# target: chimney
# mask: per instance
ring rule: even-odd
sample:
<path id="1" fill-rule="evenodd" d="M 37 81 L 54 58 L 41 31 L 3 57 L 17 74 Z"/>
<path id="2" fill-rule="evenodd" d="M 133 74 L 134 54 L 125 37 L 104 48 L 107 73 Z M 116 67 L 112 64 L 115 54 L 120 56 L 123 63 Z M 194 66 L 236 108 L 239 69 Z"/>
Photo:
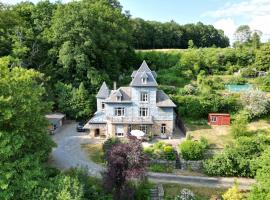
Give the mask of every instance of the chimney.
<path id="1" fill-rule="evenodd" d="M 116 90 L 117 89 L 116 86 L 116 82 L 114 80 L 113 85 L 113 89 Z"/>

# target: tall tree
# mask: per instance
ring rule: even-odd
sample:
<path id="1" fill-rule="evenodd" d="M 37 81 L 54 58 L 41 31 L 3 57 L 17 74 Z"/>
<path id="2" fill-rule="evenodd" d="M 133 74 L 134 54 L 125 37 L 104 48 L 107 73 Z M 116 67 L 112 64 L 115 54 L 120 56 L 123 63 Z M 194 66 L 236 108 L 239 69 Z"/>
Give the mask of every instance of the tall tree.
<path id="1" fill-rule="evenodd" d="M 0 61 L 0 143 L 0 199 L 31 199 L 32 193 L 39 185 L 42 180 L 45 179 L 45 173 L 42 166 L 42 163 L 47 160 L 52 147 L 53 143 L 49 137 L 47 131 L 48 122 L 45 118 L 45 113 L 49 111 L 49 104 L 42 99 L 45 92 L 44 88 L 41 86 L 42 80 L 42 75 L 34 70 L 26 70 L 22 68 L 15 67 L 11 69 L 8 68 L 9 62 L 7 58 L 2 58 Z"/>
<path id="2" fill-rule="evenodd" d="M 246 43 L 244 42 L 249 42 L 251 37 L 252 32 L 249 26 L 247 25 L 242 25 L 238 27 L 234 34 L 235 40 L 241 44 Z"/>
<path id="3" fill-rule="evenodd" d="M 267 43 L 262 46 L 261 47 L 256 53 L 255 66 L 258 70 L 266 70 L 266 71 L 270 70 L 270 42 Z"/>

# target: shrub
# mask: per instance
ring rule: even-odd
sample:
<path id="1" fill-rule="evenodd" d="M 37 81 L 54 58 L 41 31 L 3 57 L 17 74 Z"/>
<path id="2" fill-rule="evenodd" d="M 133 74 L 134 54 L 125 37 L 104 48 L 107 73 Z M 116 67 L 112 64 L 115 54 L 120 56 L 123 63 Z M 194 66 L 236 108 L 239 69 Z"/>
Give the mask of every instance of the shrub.
<path id="1" fill-rule="evenodd" d="M 231 77 L 229 81 L 229 84 L 233 84 L 240 85 L 246 84 L 246 82 L 247 82 L 245 78 L 241 77 L 240 75 L 236 75 L 236 76 Z"/>
<path id="2" fill-rule="evenodd" d="M 242 94 L 241 99 L 245 109 L 250 113 L 251 117 L 259 117 L 269 112 L 269 99 L 267 96 L 267 94 L 261 91 L 257 90 L 251 90 Z"/>
<path id="3" fill-rule="evenodd" d="M 169 144 L 167 144 L 163 142 L 156 142 L 156 143 L 152 145 L 149 147 L 144 148 L 144 153 L 148 155 L 150 158 L 154 159 L 158 159 L 175 160 L 176 158 L 176 153 L 173 147 Z"/>
<path id="4" fill-rule="evenodd" d="M 235 183 L 233 187 L 229 188 L 222 196 L 224 200 L 243 200 L 244 198 L 244 197 L 240 190 L 239 191 L 238 183 Z"/>
<path id="5" fill-rule="evenodd" d="M 169 165 L 163 164 L 151 164 L 148 168 L 149 171 L 163 173 L 172 173 L 172 172 L 174 168 L 174 167 Z"/>
<path id="6" fill-rule="evenodd" d="M 243 113 L 238 114 L 235 119 L 233 123 L 232 124 L 231 129 L 230 131 L 233 137 L 236 138 L 243 136 L 247 136 L 250 135 L 250 132 L 248 132 L 248 127 L 247 129 L 248 121 L 248 117 L 246 113 L 242 112 Z"/>
<path id="7" fill-rule="evenodd" d="M 185 160 L 200 160 L 204 158 L 204 153 L 206 152 L 208 144 L 207 146 L 204 139 L 203 138 L 203 142 L 199 141 L 186 140 L 180 144 L 180 150 L 182 155 Z"/>
<path id="8" fill-rule="evenodd" d="M 205 161 L 203 165 L 205 173 L 212 176 L 233 176 L 250 177 L 254 177 L 257 169 L 252 163 L 254 163 L 253 160 L 259 156 L 270 143 L 270 137 L 263 135 L 258 135 L 251 137 L 241 137 L 237 138 L 235 143 L 233 145 L 226 147 L 222 153 L 214 155 L 214 157 Z"/>
<path id="9" fill-rule="evenodd" d="M 182 189 L 179 195 L 175 197 L 175 200 L 194 200 L 196 199 L 195 194 L 190 190 L 185 188 L 183 189 Z"/>
<path id="10" fill-rule="evenodd" d="M 102 148 L 104 153 L 105 159 L 109 158 L 108 157 L 108 153 L 111 148 L 115 145 L 121 143 L 120 139 L 116 137 L 112 137 L 112 138 L 107 139 L 103 144 Z"/>
<path id="11" fill-rule="evenodd" d="M 171 146 L 165 146 L 163 149 L 165 156 L 167 160 L 175 160 L 176 158 L 176 154 L 174 148 Z"/>

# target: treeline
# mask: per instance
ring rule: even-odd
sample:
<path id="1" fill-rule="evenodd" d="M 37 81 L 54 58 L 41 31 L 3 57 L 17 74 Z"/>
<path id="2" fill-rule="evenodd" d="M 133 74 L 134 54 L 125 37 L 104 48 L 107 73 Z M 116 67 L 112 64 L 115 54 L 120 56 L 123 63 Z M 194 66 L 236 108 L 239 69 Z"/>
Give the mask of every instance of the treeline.
<path id="1" fill-rule="evenodd" d="M 146 21 L 140 18 L 132 19 L 132 34 L 134 39 L 133 44 L 136 49 L 151 49 L 174 48 L 179 48 L 184 49 L 195 46 L 198 47 L 228 47 L 230 43 L 229 42 L 229 37 L 225 36 L 223 31 L 215 29 L 213 25 L 205 25 L 199 21 L 197 24 L 192 24 L 180 25 L 173 21 L 164 23 L 153 21 Z"/>

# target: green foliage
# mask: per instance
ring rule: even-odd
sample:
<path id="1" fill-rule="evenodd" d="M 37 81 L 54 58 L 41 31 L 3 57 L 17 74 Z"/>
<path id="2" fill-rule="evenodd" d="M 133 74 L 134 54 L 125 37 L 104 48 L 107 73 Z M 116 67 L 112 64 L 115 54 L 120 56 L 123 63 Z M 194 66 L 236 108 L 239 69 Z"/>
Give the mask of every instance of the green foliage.
<path id="1" fill-rule="evenodd" d="M 229 84 L 242 85 L 247 83 L 246 79 L 240 76 L 240 75 L 236 75 L 234 76 L 229 80 Z"/>
<path id="2" fill-rule="evenodd" d="M 56 100 L 58 107 L 58 109 L 65 113 L 69 117 L 73 119 L 81 120 L 82 119 L 84 120 L 88 118 L 94 110 L 93 111 L 94 105 L 94 97 L 89 95 L 86 89 L 85 88 L 83 83 L 80 84 L 79 88 L 73 88 L 71 84 L 66 84 L 59 82 L 55 85 L 56 96 Z"/>
<path id="3" fill-rule="evenodd" d="M 247 113 L 243 112 L 239 114 L 238 114 L 235 118 L 232 124 L 231 129 L 230 131 L 233 137 L 236 138 L 243 136 L 249 136 L 250 134 L 250 132 L 248 132 L 248 126 L 247 128 L 248 122 L 248 117 Z"/>
<path id="4" fill-rule="evenodd" d="M 225 148 L 223 152 L 219 154 L 216 154 L 213 158 L 208 160 L 204 162 L 204 169 L 206 174 L 213 176 L 233 176 L 250 177 L 254 177 L 256 172 L 256 168 L 252 164 L 254 159 L 261 155 L 264 150 L 270 143 L 270 138 L 267 136 L 259 134 L 251 137 L 240 137 L 236 139 L 235 143 Z"/>
<path id="5" fill-rule="evenodd" d="M 224 35 L 223 31 L 215 29 L 212 25 L 205 25 L 199 21 L 197 24 L 192 24 L 180 25 L 173 21 L 164 23 L 153 21 L 146 21 L 137 17 L 136 19 L 132 20 L 132 30 L 134 38 L 134 44 L 135 48 L 140 49 L 170 48 L 188 48 L 188 46 L 205 47 L 210 47 L 214 46 L 221 47 L 225 47 L 229 46 L 229 39 Z M 191 42 L 191 41 L 193 41 L 193 46 Z"/>
<path id="6" fill-rule="evenodd" d="M 255 183 L 251 190 L 250 194 L 248 198 L 250 200 L 260 200 L 269 199 L 270 197 L 270 150 L 268 147 L 262 154 L 262 155 L 254 160 L 254 164 L 256 167 L 257 168 L 256 177 L 255 176 L 257 183 L 256 185 Z"/>
<path id="7" fill-rule="evenodd" d="M 224 200 L 242 200 L 244 199 L 244 195 L 241 192 L 239 188 L 238 183 L 235 183 L 233 187 L 229 188 L 222 196 Z"/>
<path id="8" fill-rule="evenodd" d="M 208 141 L 204 138 L 199 141 L 185 140 L 187 141 L 182 142 L 179 146 L 181 153 L 181 154 L 185 160 L 200 160 L 204 158 L 204 155 L 209 146 L 208 143 Z"/>
<path id="9" fill-rule="evenodd" d="M 135 197 L 134 195 L 135 200 L 149 200 L 150 198 L 150 189 L 152 189 L 154 185 L 148 181 L 146 180 L 144 181 L 142 181 L 136 184 L 135 184 L 134 188 L 135 186 Z"/>
<path id="10" fill-rule="evenodd" d="M 247 91 L 241 95 L 241 97 L 242 103 L 246 111 L 249 113 L 252 118 L 256 117 L 260 117 L 268 113 L 269 113 L 270 109 L 269 99 L 266 93 L 263 92 L 258 90 L 249 90 L 251 91 Z"/>
<path id="11" fill-rule="evenodd" d="M 258 49 L 256 53 L 256 57 L 255 66 L 258 71 L 259 70 L 268 71 L 270 68 L 269 64 L 270 62 L 270 43 L 268 43 L 264 44 L 259 50 Z"/>
<path id="12" fill-rule="evenodd" d="M 45 172 L 42 163 L 47 160 L 50 152 L 54 144 L 48 135 L 47 130 L 48 123 L 44 116 L 50 109 L 50 104 L 42 100 L 46 90 L 41 86 L 43 75 L 33 70 L 28 70 L 21 68 L 15 67 L 11 69 L 7 68 L 8 60 L 0 61 L 0 134 L 0 193 L 0 199 L 26 199 L 32 196 L 33 190 L 37 188 L 42 180 L 45 179 Z"/>
<path id="13" fill-rule="evenodd" d="M 174 168 L 173 166 L 165 164 L 160 164 L 154 163 L 156 164 L 150 164 L 148 168 L 148 170 L 152 172 L 165 173 L 172 173 Z"/>
<path id="14" fill-rule="evenodd" d="M 163 142 L 160 141 L 155 143 L 149 147 L 144 148 L 144 153 L 148 155 L 150 158 L 154 159 L 158 159 L 175 160 L 176 158 L 176 153 L 173 147 L 169 144 L 167 144 Z"/>
<path id="15" fill-rule="evenodd" d="M 195 96 L 193 95 L 183 96 L 177 95 L 179 96 L 172 96 L 175 103 L 176 103 L 177 107 L 177 112 L 178 112 L 180 116 L 182 116 L 186 118 L 191 118 L 195 119 L 206 118 L 210 112 L 220 112 L 233 113 L 238 111 L 241 107 L 241 106 L 237 98 L 237 96 L 233 95 L 223 96 L 216 94 L 207 94 L 209 95 L 204 94 L 206 95 Z"/>

